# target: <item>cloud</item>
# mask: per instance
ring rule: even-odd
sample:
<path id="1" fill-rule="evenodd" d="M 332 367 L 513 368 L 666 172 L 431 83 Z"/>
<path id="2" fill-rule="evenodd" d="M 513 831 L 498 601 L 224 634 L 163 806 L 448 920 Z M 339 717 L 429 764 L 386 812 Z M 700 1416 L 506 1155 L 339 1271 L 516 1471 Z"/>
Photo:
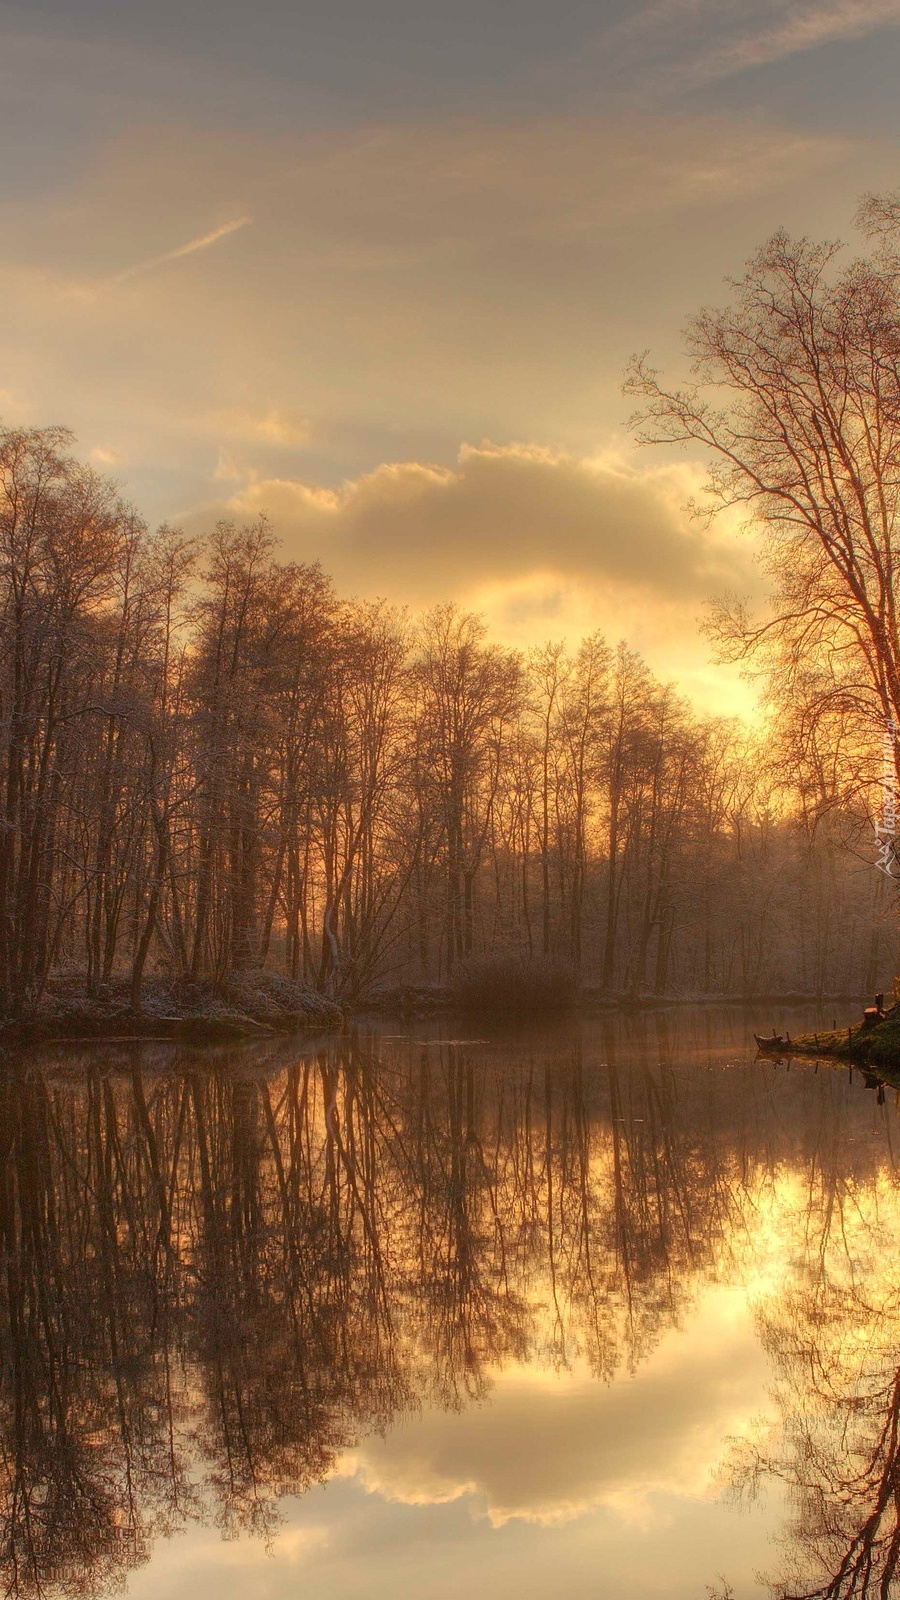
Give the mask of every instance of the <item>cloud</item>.
<path id="1" fill-rule="evenodd" d="M 153 271 L 160 267 L 205 249 L 233 233 L 249 225 L 252 220 L 248 215 L 225 222 L 182 245 L 128 267 L 107 280 L 106 287 L 112 287 Z"/>
<path id="2" fill-rule="evenodd" d="M 115 140 L 64 191 L 9 210 L 4 223 L 0 262 L 64 283 L 141 281 L 143 308 L 180 312 L 170 284 L 152 277 L 158 266 L 198 253 L 255 221 L 254 241 L 220 272 L 211 304 L 205 288 L 186 280 L 182 292 L 194 315 L 215 316 L 222 291 L 263 324 L 274 317 L 285 334 L 356 285 L 344 308 L 351 335 L 359 320 L 363 288 L 374 311 L 389 288 L 395 322 L 423 299 L 447 302 L 478 294 L 504 328 L 511 312 L 530 311 L 538 286 L 546 303 L 548 270 L 570 272 L 582 263 L 559 256 L 576 247 L 608 255 L 611 230 L 639 230 L 639 248 L 646 248 L 645 229 L 664 230 L 675 216 L 715 212 L 775 192 L 859 155 L 852 139 L 802 132 L 756 118 L 632 116 L 520 116 L 493 123 L 477 116 L 414 124 L 385 123 L 313 134 L 276 137 L 243 132 L 208 133 L 186 126 L 135 129 Z M 161 253 L 158 238 L 194 228 L 201 211 L 228 219 Z M 107 262 L 137 252 L 138 260 L 110 277 Z"/>
<path id="3" fill-rule="evenodd" d="M 483 612 L 497 637 L 522 648 L 550 635 L 574 640 L 597 627 L 634 643 L 656 672 L 717 709 L 749 704 L 749 694 L 711 663 L 695 625 L 706 597 L 728 587 L 750 592 L 756 580 L 747 542 L 692 526 L 680 511 L 695 482 L 683 469 L 630 470 L 598 452 L 623 424 L 621 374 L 633 350 L 650 345 L 661 367 L 677 364 L 683 314 L 720 296 L 721 280 L 800 199 L 805 230 L 833 232 L 835 207 L 852 214 L 864 152 L 870 185 L 880 173 L 855 139 L 798 130 L 759 116 L 521 114 L 504 118 L 472 115 L 279 132 L 143 122 L 96 149 L 81 169 L 0 209 L 0 382 L 18 399 L 5 418 L 69 423 L 84 454 L 102 450 L 127 496 L 153 521 L 199 521 L 202 507 L 249 518 L 265 507 L 293 555 L 320 558 L 345 593 L 377 593 L 418 606 L 452 597 Z M 174 240 L 174 267 L 151 270 Z M 460 440 L 498 442 L 457 455 Z M 232 240 L 218 229 L 254 217 Z M 808 208 L 828 202 L 827 226 Z M 119 286 L 97 291 L 120 268 Z"/>
<path id="4" fill-rule="evenodd" d="M 540 598 L 572 581 L 696 601 L 725 588 L 749 589 L 758 585 L 747 544 L 727 530 L 709 529 L 690 518 L 682 507 L 700 482 L 697 470 L 679 464 L 638 470 L 611 459 L 585 459 L 531 445 L 503 446 L 462 447 L 455 469 L 411 461 L 386 464 L 334 491 L 288 478 L 250 481 L 228 499 L 226 511 L 238 519 L 267 514 L 292 556 L 320 560 L 343 586 L 366 592 L 390 586 L 392 592 L 416 603 L 473 593 L 487 585 L 519 585 L 538 576 L 542 587 L 518 598 L 527 608 L 553 612 Z"/>
<path id="5" fill-rule="evenodd" d="M 106 472 L 119 465 L 120 458 L 115 450 L 105 446 L 97 446 L 90 451 L 89 459 L 93 465 Z"/>
<path id="6" fill-rule="evenodd" d="M 274 406 L 259 409 L 252 406 L 235 406 L 214 410 L 196 420 L 197 431 L 218 439 L 225 439 L 251 445 L 259 443 L 291 449 L 305 449 L 312 441 L 315 432 L 309 419 L 287 409 Z"/>
<path id="7" fill-rule="evenodd" d="M 684 80 L 697 85 L 770 63 L 835 42 L 863 38 L 878 31 L 900 25 L 900 0 L 839 0 L 835 3 L 798 6 L 780 13 L 776 22 L 731 40 L 715 43 L 698 57 L 683 73 Z"/>
<path id="8" fill-rule="evenodd" d="M 660 0 L 614 25 L 598 41 L 610 79 L 629 83 L 632 96 L 639 85 L 643 92 L 694 89 L 752 68 L 762 67 L 831 44 L 861 39 L 900 24 L 900 0 L 787 0 L 754 0 L 749 4 L 732 0 Z"/>
<path id="9" fill-rule="evenodd" d="M 130 466 L 126 487 L 156 519 L 209 494 L 219 448 L 244 443 L 260 476 L 291 476 L 301 467 L 331 485 L 389 459 L 451 461 L 459 438 L 541 439 L 586 454 L 622 420 L 620 374 L 634 347 L 670 348 L 686 307 L 717 293 L 721 272 L 736 267 L 774 219 L 766 208 L 793 185 L 816 195 L 845 175 L 852 210 L 861 156 L 851 139 L 806 134 L 755 118 L 519 115 L 505 121 L 473 116 L 302 133 L 138 125 L 94 153 L 77 176 L 0 209 L 0 291 L 7 311 L 0 341 L 3 385 L 25 397 L 32 416 L 69 421 L 86 450 L 109 446 Z"/>
<path id="10" fill-rule="evenodd" d="M 191 530 L 200 532 L 220 517 L 247 522 L 265 514 L 289 559 L 320 562 L 344 594 L 385 597 L 419 609 L 451 598 L 483 615 L 494 638 L 524 650 L 551 637 L 575 643 L 599 628 L 613 641 L 625 637 L 663 681 L 675 680 L 699 707 L 717 714 L 754 715 L 755 697 L 737 669 L 712 665 L 710 647 L 698 628 L 706 601 L 729 590 L 759 600 L 764 582 L 754 560 L 755 541 L 726 519 L 710 528 L 692 518 L 684 507 L 702 484 L 702 471 L 689 463 L 639 467 L 619 456 L 580 457 L 534 445 L 462 447 L 454 468 L 418 461 L 389 462 L 334 489 L 301 479 L 264 477 L 242 471 L 237 449 L 221 448 L 216 473 L 224 498 L 185 519 Z"/>
<path id="11" fill-rule="evenodd" d="M 347 261 L 359 273 L 416 265 L 431 271 L 449 256 L 457 273 L 462 263 L 539 240 L 561 245 L 593 238 L 606 242 L 611 226 L 657 223 L 680 211 L 732 205 L 810 177 L 817 171 L 853 154 L 854 141 L 843 136 L 808 133 L 752 117 L 522 114 L 495 121 L 473 115 L 428 122 L 393 122 L 274 137 L 246 130 L 206 131 L 184 124 L 135 127 L 112 140 L 63 191 L 10 211 L 4 249 L 46 270 L 99 276 L 113 251 L 121 257 L 138 244 L 143 254 L 111 280 L 123 282 L 208 247 L 255 219 L 256 243 L 251 273 L 261 295 L 279 275 L 289 279 L 301 261 L 324 268 L 325 277 Z M 161 234 L 192 228 L 202 209 L 228 219 L 169 251 L 154 248 Z"/>

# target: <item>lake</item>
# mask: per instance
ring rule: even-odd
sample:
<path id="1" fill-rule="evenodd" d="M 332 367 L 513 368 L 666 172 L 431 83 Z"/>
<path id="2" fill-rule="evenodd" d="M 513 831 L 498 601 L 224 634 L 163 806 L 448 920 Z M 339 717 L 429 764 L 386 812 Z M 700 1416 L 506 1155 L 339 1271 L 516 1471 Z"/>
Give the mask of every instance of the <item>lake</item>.
<path id="1" fill-rule="evenodd" d="M 360 1024 L 348 1036 L 201 1049 L 166 1043 L 69 1046 L 7 1056 L 0 1088 L 2 1571 L 7 1596 L 125 1595 L 152 1600 L 339 1600 L 489 1596 L 494 1600 L 623 1600 L 890 1595 L 900 1544 L 900 1133 L 893 1090 L 882 1096 L 844 1066 L 755 1061 L 751 1016 L 733 1008 L 668 1008 L 493 1035 L 456 1024 Z M 830 1023 L 833 1007 L 772 1015 L 792 1030 Z"/>

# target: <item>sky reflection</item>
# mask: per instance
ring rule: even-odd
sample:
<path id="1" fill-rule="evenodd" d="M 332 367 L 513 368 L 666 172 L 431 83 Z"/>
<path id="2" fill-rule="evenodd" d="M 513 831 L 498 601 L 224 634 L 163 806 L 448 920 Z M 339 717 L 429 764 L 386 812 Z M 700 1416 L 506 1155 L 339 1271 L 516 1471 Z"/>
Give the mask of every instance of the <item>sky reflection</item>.
<path id="1" fill-rule="evenodd" d="M 463 1042 L 365 1031 L 304 1050 L 291 1042 L 210 1053 L 151 1046 L 25 1061 L 0 1086 L 4 1146 L 0 1523 L 6 1594 L 215 1596 L 380 1595 L 653 1596 L 703 1600 L 722 1574 L 736 1595 L 875 1596 L 898 1539 L 882 1489 L 896 1471 L 900 1346 L 895 1112 L 842 1071 L 782 1070 L 747 1059 L 740 1017 L 683 1012 L 671 1017 L 617 1018 L 509 1040 Z"/>

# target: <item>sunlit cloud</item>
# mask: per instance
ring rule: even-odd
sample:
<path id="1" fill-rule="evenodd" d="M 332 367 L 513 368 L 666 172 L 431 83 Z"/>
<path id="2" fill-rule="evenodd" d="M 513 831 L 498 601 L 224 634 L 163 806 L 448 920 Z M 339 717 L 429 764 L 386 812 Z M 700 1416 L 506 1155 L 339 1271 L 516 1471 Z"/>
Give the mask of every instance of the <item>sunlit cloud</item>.
<path id="1" fill-rule="evenodd" d="M 0 416 L 6 424 L 21 424 L 30 423 L 34 418 L 34 412 L 32 404 L 23 392 L 4 388 L 0 388 Z"/>
<path id="2" fill-rule="evenodd" d="M 105 471 L 119 464 L 120 460 L 119 453 L 113 448 L 106 446 L 96 446 L 89 453 L 89 458 L 92 464 Z"/>
<path id="3" fill-rule="evenodd" d="M 533 444 L 499 445 L 462 446 L 454 469 L 418 461 L 389 462 L 335 490 L 299 480 L 250 476 L 223 509 L 241 519 L 266 514 L 296 556 L 319 559 L 343 581 L 371 589 L 390 571 L 394 590 L 413 603 L 433 601 L 444 591 L 460 596 L 490 583 L 513 583 L 537 574 L 552 584 L 553 578 L 596 582 L 698 602 L 721 589 L 756 590 L 760 583 L 752 562 L 752 545 L 728 525 L 710 528 L 692 518 L 685 506 L 702 484 L 702 472 L 684 463 L 637 469 L 614 457 L 585 458 Z"/>
<path id="4" fill-rule="evenodd" d="M 633 82 L 664 88 L 696 88 L 753 68 L 760 68 L 828 45 L 862 39 L 900 24 L 900 0 L 825 0 L 821 3 L 779 3 L 775 0 L 756 0 L 748 5 L 719 0 L 660 0 L 618 23 L 601 37 L 606 60 Z"/>
<path id="5" fill-rule="evenodd" d="M 280 127 L 171 118 L 120 125 L 51 188 L 30 190 L 1 215 L 0 288 L 7 310 L 0 353 L 2 385 L 30 405 L 0 405 L 4 420 L 63 421 L 150 519 L 209 527 L 219 513 L 246 520 L 267 511 L 289 557 L 320 560 L 344 593 L 375 594 L 418 608 L 449 597 L 484 613 L 495 636 L 523 649 L 550 635 L 573 641 L 596 628 L 627 639 L 707 706 L 746 707 L 749 696 L 714 665 L 697 625 L 707 599 L 726 590 L 755 591 L 751 541 L 703 530 L 682 513 L 698 479 L 693 469 L 620 463 L 598 452 L 626 421 L 620 376 L 633 350 L 647 346 L 673 371 L 684 313 L 721 296 L 721 281 L 800 197 L 844 196 L 850 217 L 861 180 L 876 187 L 878 146 L 851 131 L 702 107 L 681 112 L 516 107 L 494 117 L 471 111 Z M 811 8 L 775 13 L 766 3 L 744 18 L 732 4 L 711 27 L 709 5 L 659 9 L 662 36 L 683 33 L 672 68 L 781 26 L 812 37 Z M 816 29 L 850 28 L 834 4 Z"/>
<path id="6" fill-rule="evenodd" d="M 755 696 L 738 669 L 712 665 L 710 645 L 698 630 L 707 600 L 734 591 L 758 601 L 764 593 L 764 580 L 754 561 L 755 541 L 730 518 L 709 526 L 693 518 L 686 505 L 702 488 L 703 472 L 695 463 L 639 464 L 613 451 L 585 458 L 533 444 L 501 446 L 485 443 L 461 448 L 454 468 L 416 460 L 387 463 L 334 489 L 311 481 L 242 473 L 238 452 L 220 447 L 215 475 L 223 496 L 188 521 L 197 532 L 224 515 L 242 523 L 265 515 L 289 559 L 321 562 L 344 593 L 379 595 L 420 609 L 450 598 L 484 615 L 493 637 L 524 650 L 552 636 L 573 645 L 600 627 L 613 642 L 625 637 L 664 681 L 674 680 L 704 708 L 720 714 L 753 715 Z"/>
<path id="7" fill-rule="evenodd" d="M 208 232 L 197 237 L 178 247 L 130 266 L 107 280 L 107 286 L 112 287 L 149 273 L 163 266 L 208 248 L 224 238 L 249 225 L 253 219 L 249 216 L 243 216 L 231 220 Z"/>
<path id="8" fill-rule="evenodd" d="M 684 71 L 684 77 L 697 84 L 782 60 L 799 53 L 815 49 L 834 42 L 862 38 L 879 30 L 900 25 L 900 0 L 838 0 L 837 4 L 802 6 L 782 15 L 772 24 L 721 44 L 715 43 Z"/>
<path id="9" fill-rule="evenodd" d="M 198 430 L 207 432 L 216 437 L 249 444 L 260 443 L 277 447 L 302 449 L 309 446 L 314 436 L 314 429 L 309 419 L 288 409 L 274 406 L 262 408 L 236 406 L 210 412 L 197 421 Z"/>
<path id="10" fill-rule="evenodd" d="M 148 516 L 171 519 L 209 493 L 220 448 L 243 470 L 269 477 L 297 470 L 285 452 L 312 452 L 311 471 L 330 486 L 397 458 L 449 461 L 462 437 L 539 440 L 586 453 L 623 421 L 621 371 L 633 349 L 675 334 L 686 304 L 717 293 L 721 272 L 734 265 L 765 224 L 761 207 L 789 185 L 833 186 L 846 171 L 853 209 L 861 157 L 852 140 L 748 118 L 520 114 L 493 122 L 475 115 L 271 135 L 231 128 L 213 133 L 188 126 L 146 127 L 110 140 L 66 185 L 28 198 L 0 218 L 0 291 L 7 309 L 0 355 L 3 387 L 29 393 L 37 420 L 67 420 L 81 441 L 120 449 Z M 199 231 L 197 216 L 217 219 L 217 227 Z M 183 270 L 195 257 L 208 271 Z M 110 279 L 110 263 L 127 263 Z"/>

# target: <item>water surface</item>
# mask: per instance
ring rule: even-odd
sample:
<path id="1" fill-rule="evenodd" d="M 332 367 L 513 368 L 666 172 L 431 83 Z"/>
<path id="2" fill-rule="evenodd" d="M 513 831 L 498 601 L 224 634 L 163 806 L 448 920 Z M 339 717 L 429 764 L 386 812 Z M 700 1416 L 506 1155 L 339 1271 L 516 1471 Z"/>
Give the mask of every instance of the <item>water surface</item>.
<path id="1" fill-rule="evenodd" d="M 884 1103 L 844 1068 L 756 1063 L 747 1018 L 738 1012 L 679 1009 L 484 1038 L 436 1027 L 362 1026 L 349 1038 L 202 1050 L 169 1044 L 72 1048 L 9 1059 L 0 1085 L 2 1576 L 8 1596 L 118 1595 L 193 1600 L 489 1595 L 498 1600 L 706 1599 L 707 1595 L 890 1595 L 898 1546 L 900 1371 L 900 1136 L 892 1093 Z M 827 1020 L 796 1013 L 791 1028 Z"/>

